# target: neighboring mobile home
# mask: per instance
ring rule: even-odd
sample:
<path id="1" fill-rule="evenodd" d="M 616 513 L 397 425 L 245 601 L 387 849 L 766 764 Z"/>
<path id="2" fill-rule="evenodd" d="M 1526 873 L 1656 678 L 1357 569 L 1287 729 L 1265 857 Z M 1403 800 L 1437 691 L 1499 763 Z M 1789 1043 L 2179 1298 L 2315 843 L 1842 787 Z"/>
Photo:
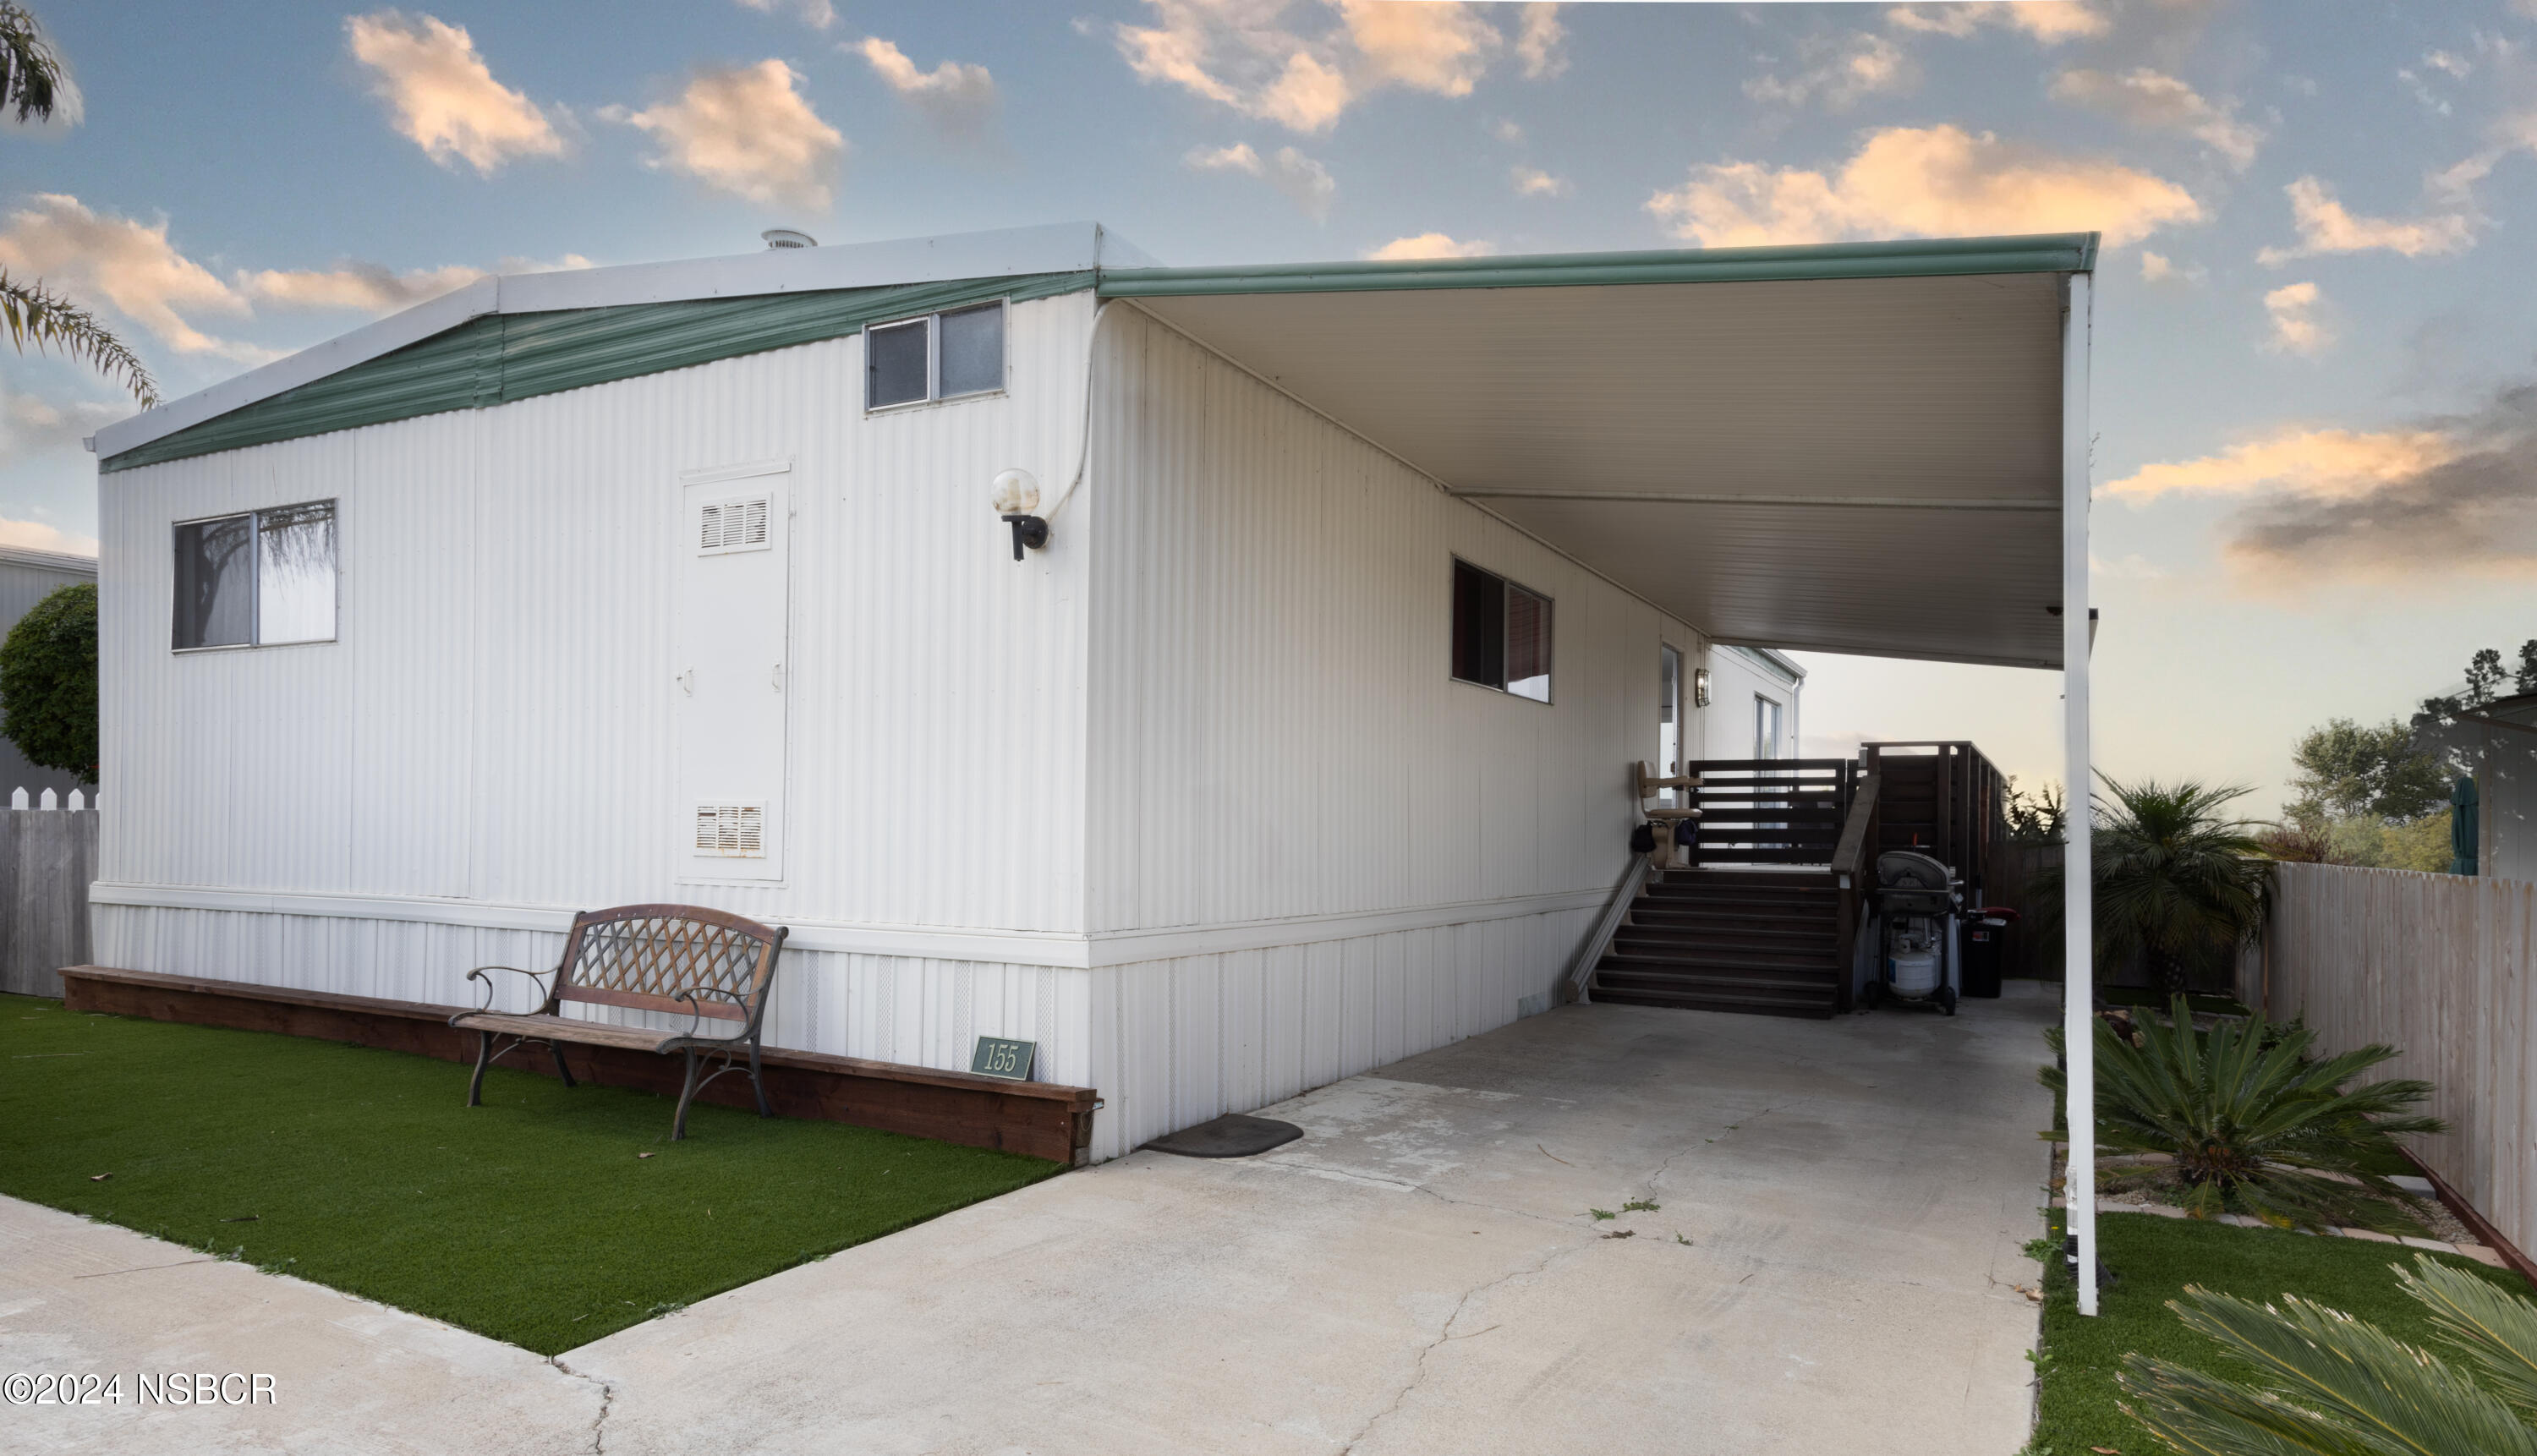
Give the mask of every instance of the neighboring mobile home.
<path id="1" fill-rule="evenodd" d="M 706 903 L 792 927 L 766 1032 L 771 1045 L 959 1068 L 981 1033 L 1037 1041 L 1040 1077 L 1101 1089 L 1096 1157 L 1493 1027 L 1544 1005 L 1629 855 L 1634 760 L 1794 755 L 1801 674 L 1775 647 L 2061 668 L 2067 366 L 2081 360 L 2092 235 L 1327 267 L 1165 269 L 1084 224 L 489 280 L 100 432 L 104 761 L 115 782 L 94 898 L 98 961 L 126 968 L 453 1003 L 471 965 L 551 965 L 573 910 L 645 900 Z"/>
<path id="2" fill-rule="evenodd" d="M 98 579 L 97 558 L 24 547 L 0 546 L 0 637 L 54 592 L 66 586 L 93 585 Z M 57 801 L 66 802 L 68 794 L 83 788 L 76 773 L 39 767 L 29 762 L 13 742 L 0 736 L 0 802 L 8 802 L 15 790 L 26 790 L 31 803 L 38 802 L 45 790 L 55 791 Z"/>

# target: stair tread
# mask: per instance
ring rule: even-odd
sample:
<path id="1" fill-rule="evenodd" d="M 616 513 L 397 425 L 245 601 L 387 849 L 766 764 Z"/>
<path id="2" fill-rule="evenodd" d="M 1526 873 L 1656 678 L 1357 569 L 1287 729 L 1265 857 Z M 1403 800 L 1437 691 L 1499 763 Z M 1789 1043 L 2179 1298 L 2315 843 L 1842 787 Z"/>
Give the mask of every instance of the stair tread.
<path id="1" fill-rule="evenodd" d="M 1839 981 L 1838 967 L 1782 967 L 1656 962 L 1609 956 L 1595 966 L 1596 977 L 1621 977 L 1664 982 L 1744 982 L 1773 985 L 1834 986 Z"/>

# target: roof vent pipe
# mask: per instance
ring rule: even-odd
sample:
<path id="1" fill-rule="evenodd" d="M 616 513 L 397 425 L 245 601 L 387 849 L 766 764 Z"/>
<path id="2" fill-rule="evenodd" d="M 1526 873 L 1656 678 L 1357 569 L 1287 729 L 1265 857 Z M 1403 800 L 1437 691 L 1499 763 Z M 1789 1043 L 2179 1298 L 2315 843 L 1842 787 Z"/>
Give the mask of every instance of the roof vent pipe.
<path id="1" fill-rule="evenodd" d="M 802 231 L 786 228 L 776 228 L 763 231 L 760 235 L 769 249 L 778 250 L 817 247 L 816 239 Z"/>

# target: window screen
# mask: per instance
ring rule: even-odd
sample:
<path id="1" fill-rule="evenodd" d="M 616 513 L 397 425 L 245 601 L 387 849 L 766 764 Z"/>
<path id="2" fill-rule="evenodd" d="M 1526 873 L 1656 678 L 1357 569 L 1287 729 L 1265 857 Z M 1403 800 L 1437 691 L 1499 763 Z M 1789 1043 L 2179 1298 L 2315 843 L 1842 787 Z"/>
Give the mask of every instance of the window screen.
<path id="1" fill-rule="evenodd" d="M 337 636 L 337 504 L 330 500 L 280 507 L 228 517 L 179 524 L 173 528 L 172 647 L 179 650 L 331 641 Z"/>
<path id="2" fill-rule="evenodd" d="M 174 535 L 174 596 L 173 646 L 178 649 L 249 645 L 253 636 L 253 516 L 240 516 L 177 525 Z"/>
<path id="3" fill-rule="evenodd" d="M 1552 602 L 1548 598 L 1457 559 L 1454 564 L 1453 635 L 1453 676 L 1459 679 L 1546 703 L 1551 701 Z"/>
<path id="4" fill-rule="evenodd" d="M 1005 310 L 1001 302 L 940 315 L 940 396 L 944 398 L 1003 389 L 1005 382 Z"/>
<path id="5" fill-rule="evenodd" d="M 927 399 L 930 320 L 918 320 L 910 323 L 867 330 L 868 408 L 875 409 Z"/>

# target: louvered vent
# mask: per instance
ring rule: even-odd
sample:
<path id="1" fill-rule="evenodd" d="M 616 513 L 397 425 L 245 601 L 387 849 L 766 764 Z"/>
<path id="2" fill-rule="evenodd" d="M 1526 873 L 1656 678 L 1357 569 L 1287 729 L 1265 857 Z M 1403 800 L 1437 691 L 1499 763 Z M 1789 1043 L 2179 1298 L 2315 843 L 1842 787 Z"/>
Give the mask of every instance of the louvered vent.
<path id="1" fill-rule="evenodd" d="M 767 547 L 769 498 L 760 496 L 706 505 L 700 509 L 699 550 L 705 554 Z"/>
<path id="2" fill-rule="evenodd" d="M 697 805 L 695 815 L 695 853 L 701 856 L 765 858 L 762 805 L 754 803 L 709 803 Z"/>

